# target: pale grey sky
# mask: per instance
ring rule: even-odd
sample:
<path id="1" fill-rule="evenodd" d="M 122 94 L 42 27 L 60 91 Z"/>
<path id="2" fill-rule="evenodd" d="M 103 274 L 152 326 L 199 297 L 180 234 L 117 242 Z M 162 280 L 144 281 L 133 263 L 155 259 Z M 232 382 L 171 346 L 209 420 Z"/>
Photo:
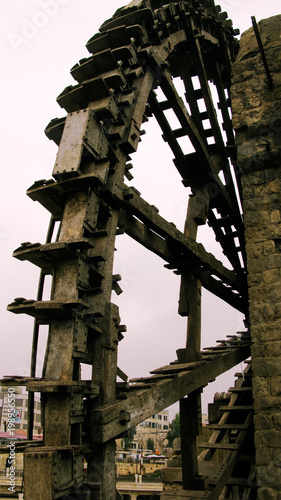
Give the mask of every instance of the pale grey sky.
<path id="1" fill-rule="evenodd" d="M 1 63 L 2 67 L 1 96 L 1 133 L 2 183 L 0 231 L 0 264 L 1 268 L 0 309 L 1 332 L 0 343 L 0 376 L 9 374 L 28 375 L 29 369 L 33 322 L 31 318 L 6 312 L 6 307 L 15 297 L 36 298 L 39 270 L 27 262 L 22 263 L 12 258 L 12 251 L 25 241 L 44 242 L 50 215 L 38 204 L 31 201 L 25 194 L 26 189 L 36 180 L 51 177 L 57 147 L 44 136 L 44 128 L 52 118 L 65 115 L 56 102 L 56 98 L 65 87 L 73 83 L 69 70 L 78 60 L 89 55 L 84 45 L 90 37 L 97 32 L 100 25 L 124 4 L 119 0 L 20 0 L 1 3 Z M 185 340 L 186 321 L 177 315 L 179 278 L 162 267 L 164 263 L 144 250 L 124 236 L 118 236 L 115 271 L 123 277 L 122 287 L 125 292 L 118 298 L 113 294 L 113 301 L 119 304 L 122 322 L 128 325 L 127 337 L 120 344 L 119 365 L 130 377 L 148 374 L 149 370 L 174 360 L 176 349 L 184 346 Z M 159 207 L 161 215 L 176 223 L 179 229 L 183 228 L 187 197 L 176 171 L 170 161 L 171 156 L 159 138 L 161 133 L 150 122 L 138 152 L 133 158 L 134 167 L 132 183 L 148 201 Z M 240 314 L 205 292 L 203 298 L 203 346 L 210 346 L 218 339 L 243 328 Z M 221 0 L 220 5 L 234 21 L 234 26 L 244 31 L 251 26 L 251 16 L 255 15 L 258 20 L 280 13 L 280 0 L 264 2 L 253 0 Z M 204 398 L 204 407 L 215 391 L 227 390 L 233 381 L 226 375 L 207 389 Z M 215 251 L 214 242 L 204 233 L 202 239 L 210 251 Z M 45 334 L 42 334 L 42 342 L 39 347 L 39 369 L 43 359 Z M 156 157 L 155 144 L 159 144 Z"/>

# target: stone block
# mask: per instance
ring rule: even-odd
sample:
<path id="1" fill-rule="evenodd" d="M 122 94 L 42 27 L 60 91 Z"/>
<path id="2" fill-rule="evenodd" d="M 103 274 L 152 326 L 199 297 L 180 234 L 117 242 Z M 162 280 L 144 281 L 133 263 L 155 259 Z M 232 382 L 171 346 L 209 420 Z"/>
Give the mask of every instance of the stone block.
<path id="1" fill-rule="evenodd" d="M 280 411 L 277 413 L 271 415 L 272 420 L 274 428 L 277 430 L 281 430 L 281 408 Z"/>
<path id="2" fill-rule="evenodd" d="M 272 396 L 281 396 L 281 377 L 275 377 L 270 379 L 270 392 Z M 281 361 L 280 362 L 281 364 Z"/>
<path id="3" fill-rule="evenodd" d="M 251 303 L 250 301 L 250 312 L 251 324 L 254 325 L 258 324 L 261 322 L 265 322 L 269 321 L 270 322 L 275 320 L 279 313 L 276 309 L 276 305 L 272 305 L 268 303 L 264 303 L 255 301 L 256 302 L 252 301 Z M 281 309 L 280 312 L 281 314 Z"/>
<path id="4" fill-rule="evenodd" d="M 281 431 L 272 429 L 270 430 L 264 430 L 260 431 L 256 430 L 255 434 L 255 438 L 256 448 L 262 447 L 263 448 L 277 448 L 281 451 Z M 281 476 L 280 477 L 280 482 L 281 480 Z M 281 474 L 281 470 L 280 473 Z"/>
<path id="5" fill-rule="evenodd" d="M 250 261 L 253 259 L 275 254 L 276 249 L 275 244 L 276 243 L 273 240 L 269 241 L 261 241 L 263 242 L 255 241 L 251 243 L 253 244 L 247 245 L 247 252 L 248 258 Z"/>
<path id="6" fill-rule="evenodd" d="M 260 284 L 261 284 L 263 277 L 262 278 L 262 273 L 257 273 L 253 274 L 249 274 L 247 280 L 248 280 L 248 284 L 249 288 L 256 286 Z"/>
<path id="7" fill-rule="evenodd" d="M 267 226 L 261 227 L 255 226 L 247 227 L 245 229 L 246 240 L 249 244 L 250 241 L 252 245 L 255 242 L 269 240 L 273 240 L 281 237 L 281 225 L 279 224 L 268 224 Z"/>
<path id="8" fill-rule="evenodd" d="M 276 284 L 271 284 L 271 286 L 268 285 L 267 290 L 267 299 L 271 302 L 276 302 L 280 303 L 281 301 L 281 284 L 279 283 L 274 283 Z M 279 308 L 278 309 L 279 311 Z"/>
<path id="9" fill-rule="evenodd" d="M 263 414 L 259 413 L 254 415 L 254 421 L 255 429 L 256 431 L 265 430 L 269 430 L 274 429 L 276 428 L 274 424 L 273 418 L 271 414 Z"/>
<path id="10" fill-rule="evenodd" d="M 275 413 L 279 412 L 281 410 L 280 397 L 264 396 L 260 397 L 256 396 L 254 403 L 255 412 L 268 414 Z"/>
<path id="11" fill-rule="evenodd" d="M 277 178 L 266 184 L 263 188 L 264 194 L 269 195 L 276 195 L 278 196 L 280 192 L 280 187 L 281 181 L 280 183 L 280 178 Z"/>
<path id="12" fill-rule="evenodd" d="M 273 223 L 280 223 L 281 219 L 280 214 L 280 210 L 274 210 L 270 215 L 270 222 Z"/>
<path id="13" fill-rule="evenodd" d="M 270 385 L 268 378 L 264 377 L 255 376 L 253 379 L 253 395 L 255 399 L 255 396 L 267 396 L 269 395 Z"/>
<path id="14" fill-rule="evenodd" d="M 258 212 L 254 210 L 250 212 L 246 211 L 244 215 L 244 222 L 246 227 L 250 227 L 253 226 L 258 227 L 267 225 L 270 222 L 269 215 L 268 211 L 263 210 Z"/>
<path id="15" fill-rule="evenodd" d="M 256 447 L 256 466 L 265 466 L 269 464 L 272 458 L 272 449 L 268 448 L 260 447 Z"/>
<path id="16" fill-rule="evenodd" d="M 277 357 L 281 357 L 281 341 L 276 341 L 270 342 L 270 341 L 266 343 L 259 343 L 255 342 L 252 346 L 252 356 L 256 358 L 261 357 L 267 357 L 272 358 Z M 280 364 L 281 366 L 281 362 L 280 360 Z"/>
<path id="17" fill-rule="evenodd" d="M 258 486 L 263 487 L 271 487 L 274 485 L 275 488 L 281 488 L 281 469 L 276 467 L 275 468 L 272 463 L 267 466 L 259 466 L 257 472 L 257 478 Z"/>
<path id="18" fill-rule="evenodd" d="M 275 467 L 277 467 L 281 468 L 281 452 L 276 452 L 276 450 L 273 456 L 273 463 Z"/>
<path id="19" fill-rule="evenodd" d="M 280 321 L 281 315 L 281 304 L 280 302 L 276 304 L 274 304 L 274 315 L 276 320 L 279 319 Z"/>
<path id="20" fill-rule="evenodd" d="M 269 341 L 280 340 L 280 325 L 278 320 L 274 321 L 265 323 L 261 322 L 257 324 L 252 327 L 252 338 L 253 342 L 262 342 Z"/>
<path id="21" fill-rule="evenodd" d="M 253 368 L 254 372 L 259 374 L 260 377 L 270 377 L 281 376 L 281 364 L 280 359 L 276 358 L 261 358 L 255 359 L 254 357 L 253 362 Z"/>
<path id="22" fill-rule="evenodd" d="M 270 269 L 272 270 L 267 270 L 263 272 L 262 277 L 264 283 L 267 284 L 278 282 L 280 278 L 280 273 L 279 269 Z"/>
<path id="23" fill-rule="evenodd" d="M 276 496 L 278 493 L 272 489 L 263 487 L 258 489 L 257 500 L 278 500 L 278 497 Z"/>

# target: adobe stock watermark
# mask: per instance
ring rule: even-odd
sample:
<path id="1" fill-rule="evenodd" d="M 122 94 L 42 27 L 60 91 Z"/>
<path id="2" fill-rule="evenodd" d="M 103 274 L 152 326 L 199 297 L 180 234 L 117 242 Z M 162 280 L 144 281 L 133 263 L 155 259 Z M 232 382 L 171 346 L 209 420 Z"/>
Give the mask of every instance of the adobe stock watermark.
<path id="1" fill-rule="evenodd" d="M 40 30 L 46 26 L 49 23 L 50 19 L 54 18 L 59 12 L 62 6 L 69 4 L 72 0 L 38 0 L 38 5 L 39 9 L 32 15 L 28 18 L 29 17 L 23 17 L 19 31 L 17 32 L 10 31 L 7 36 L 8 39 L 14 51 L 18 53 L 22 47 L 27 45 L 30 41 L 36 37 Z"/>

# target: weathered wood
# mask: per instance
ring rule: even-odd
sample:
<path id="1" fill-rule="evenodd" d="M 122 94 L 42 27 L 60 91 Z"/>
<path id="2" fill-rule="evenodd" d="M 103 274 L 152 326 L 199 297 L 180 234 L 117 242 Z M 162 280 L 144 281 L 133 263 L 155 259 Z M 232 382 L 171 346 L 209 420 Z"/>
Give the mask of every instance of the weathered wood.
<path id="1" fill-rule="evenodd" d="M 184 179 L 191 176 L 192 172 L 190 171 L 188 163 L 184 154 L 168 121 L 166 117 L 161 108 L 161 106 L 156 97 L 156 93 L 152 92 L 149 98 L 149 104 L 153 113 L 159 124 L 163 132 L 163 140 L 167 141 L 171 149 L 174 154 L 176 159 L 175 164 L 179 172 Z"/>
<path id="2" fill-rule="evenodd" d="M 204 62 L 200 44 L 199 39 L 195 37 L 194 33 L 195 27 L 194 20 L 191 18 L 186 18 L 188 24 L 190 23 L 191 29 L 188 29 L 190 39 L 189 40 L 192 45 L 192 51 L 202 90 L 213 132 L 218 150 L 218 152 L 224 156 L 225 154 L 225 148 L 220 127 L 218 121 L 212 98 L 207 76 Z"/>
<path id="3" fill-rule="evenodd" d="M 224 271 L 226 276 L 222 279 L 228 284 L 231 280 L 234 290 L 238 287 L 234 284 L 236 280 L 232 272 L 223 267 L 223 265 L 212 256 L 206 252 L 200 244 L 194 244 L 179 231 L 167 223 L 170 234 L 167 238 L 167 242 L 158 236 L 145 225 L 124 210 L 120 210 L 119 224 L 125 231 L 130 236 L 147 248 L 166 261 L 174 264 L 174 268 L 195 267 L 196 261 L 200 262 L 198 258 L 200 254 L 203 262 L 212 269 L 214 275 L 222 277 Z M 206 289 L 242 312 L 247 311 L 247 300 L 242 298 L 230 288 L 224 285 L 224 283 L 210 277 L 210 273 L 202 272 L 199 267 L 198 276 L 201 282 Z M 182 262 L 182 256 L 179 256 L 179 245 L 186 254 L 186 261 Z M 195 249 L 194 254 L 191 248 Z"/>
<path id="4" fill-rule="evenodd" d="M 208 499 L 208 492 L 204 492 L 195 490 L 191 490 L 187 491 L 183 490 L 174 490 L 174 489 L 170 491 L 165 491 L 161 496 L 161 500 L 189 500 L 204 499 Z"/>
<path id="5" fill-rule="evenodd" d="M 130 191 L 130 197 L 127 196 L 128 192 L 127 186 L 123 184 L 115 187 L 114 192 L 106 191 L 105 196 L 109 196 L 112 200 L 117 202 L 129 212 L 134 215 L 143 222 L 150 228 L 168 241 L 169 245 L 175 246 L 179 251 L 187 253 L 189 257 L 193 257 L 197 258 L 199 263 L 201 262 L 208 266 L 214 274 L 230 285 L 236 287 L 240 285 L 233 271 L 231 271 L 224 267 L 222 263 L 204 249 L 203 245 L 196 242 L 192 239 L 185 235 L 172 224 L 168 222 L 148 203 L 144 200 L 134 191 Z M 127 197 L 124 196 L 125 191 Z"/>
<path id="6" fill-rule="evenodd" d="M 72 114 L 64 120 L 57 120 L 49 126 L 48 133 L 60 146 L 53 174 L 58 181 L 40 181 L 30 188 L 28 194 L 43 204 L 61 224 L 56 243 L 26 245 L 16 251 L 15 256 L 22 260 L 29 260 L 53 276 L 51 297 L 49 301 L 16 299 L 8 309 L 16 313 L 24 312 L 36 316 L 37 324 L 50 324 L 42 379 L 23 380 L 31 394 L 35 391 L 41 392 L 45 443 L 40 452 L 41 461 L 32 450 L 26 454 L 25 494 L 31 499 L 46 495 L 51 499 L 66 494 L 83 482 L 83 456 L 85 450 L 88 464 L 88 480 L 99 500 L 115 500 L 115 437 L 181 398 L 181 414 L 184 475 L 185 486 L 193 486 L 198 472 L 196 452 L 196 436 L 199 431 L 200 395 L 201 387 L 249 355 L 250 347 L 242 342 L 210 351 L 210 356 L 202 355 L 203 362 L 175 363 L 156 371 L 154 376 L 136 380 L 131 388 L 125 383 L 115 384 L 118 373 L 126 382 L 127 376 L 117 368 L 117 347 L 121 332 L 118 308 L 111 303 L 112 284 L 118 281 L 112 275 L 115 236 L 120 225 L 135 239 L 168 262 L 168 267 L 182 275 L 180 310 L 189 315 L 185 362 L 200 359 L 200 283 L 243 312 L 246 308 L 246 279 L 239 263 L 239 248 L 233 247 L 234 238 L 239 237 L 243 248 L 242 222 L 233 191 L 227 190 L 218 175 L 229 153 L 224 146 L 207 82 L 211 72 L 200 48 L 221 51 L 215 35 L 220 30 L 213 3 L 202 1 L 203 11 L 185 2 L 166 4 L 153 0 L 150 7 L 141 0 L 136 0 L 115 14 L 88 43 L 88 48 L 94 52 L 93 56 L 74 66 L 71 72 L 80 84 L 65 89 L 58 98 L 59 104 Z M 213 191 L 200 199 L 201 203 L 189 217 L 184 234 L 167 222 L 133 190 L 123 185 L 123 177 L 128 171 L 129 154 L 136 151 L 140 140 L 142 124 L 153 111 L 175 156 L 175 163 L 186 185 L 190 184 L 193 189 L 211 183 Z M 215 223 L 228 232 L 234 224 L 235 230 L 223 239 L 233 240 L 227 248 L 236 255 L 232 260 L 235 271 L 230 271 L 195 242 L 197 225 L 205 223 L 210 208 L 230 217 L 226 224 Z M 231 473 L 229 464 L 221 470 L 216 492 L 174 492 L 176 498 L 218 498 L 218 489 Z M 181 70 L 184 75 L 191 97 L 192 117 L 188 112 L 171 79 L 178 76 Z M 162 111 L 172 108 L 180 122 L 180 128 L 173 131 Z M 177 139 L 187 135 L 197 152 L 184 155 Z M 80 363 L 92 364 L 92 381 L 80 381 Z M 223 89 L 220 84 L 222 106 L 229 138 L 232 130 Z M 159 104 L 153 90 L 159 83 L 169 103 Z M 191 92 L 191 77 L 198 73 L 202 88 Z M 199 25 L 201 13 L 203 30 L 184 22 L 194 15 Z M 184 56 L 186 64 L 176 69 L 176 51 Z M 208 111 L 200 113 L 197 100 L 204 96 Z M 208 146 L 207 136 L 216 138 L 218 147 Z M 211 120 L 211 128 L 205 130 L 201 121 Z M 63 478 L 67 472 L 67 480 L 56 482 L 56 476 Z M 53 464 L 55 458 L 62 461 L 62 467 Z M 194 46 L 194 57 L 190 52 L 190 39 Z M 118 400 L 121 390 L 127 399 Z M 230 457 L 233 463 L 238 458 L 236 454 Z M 201 487 L 208 487 L 202 480 Z"/>
<path id="7" fill-rule="evenodd" d="M 246 429 L 250 426 L 249 425 L 243 424 L 209 424 L 208 427 L 209 429 L 214 430 L 231 430 L 235 431 L 238 430 L 248 430 Z"/>
<path id="8" fill-rule="evenodd" d="M 103 406 L 92 412 L 91 419 L 93 427 L 93 432 L 96 442 L 104 442 L 123 433 L 127 429 L 141 422 L 156 412 L 156 413 L 164 409 L 191 392 L 207 385 L 210 381 L 248 357 L 250 353 L 250 346 L 244 346 L 235 350 L 230 353 L 219 356 L 213 361 L 208 361 L 194 371 L 180 373 L 178 377 L 173 379 L 163 380 L 150 389 L 140 391 L 131 396 L 129 394 L 127 400 L 114 402 L 113 404 Z M 125 423 L 120 423 L 120 415 L 121 411 L 127 411 L 131 421 Z"/>
<path id="9" fill-rule="evenodd" d="M 228 406 L 222 406 L 218 409 L 221 411 L 241 411 L 254 411 L 254 406 L 252 405 L 245 405 L 241 406 L 237 405 L 230 405 Z"/>
<path id="10" fill-rule="evenodd" d="M 201 390 L 199 389 L 189 394 L 187 398 L 182 398 L 180 401 L 180 417 L 181 439 L 182 472 L 184 489 L 192 489 L 194 486 L 195 480 L 198 475 L 197 446 L 196 437 L 200 434 L 201 418 Z"/>
<path id="11" fill-rule="evenodd" d="M 238 450 L 239 446 L 238 444 L 228 443 L 210 443 L 206 442 L 206 443 L 203 442 L 199 444 L 199 448 L 208 448 L 226 450 Z"/>

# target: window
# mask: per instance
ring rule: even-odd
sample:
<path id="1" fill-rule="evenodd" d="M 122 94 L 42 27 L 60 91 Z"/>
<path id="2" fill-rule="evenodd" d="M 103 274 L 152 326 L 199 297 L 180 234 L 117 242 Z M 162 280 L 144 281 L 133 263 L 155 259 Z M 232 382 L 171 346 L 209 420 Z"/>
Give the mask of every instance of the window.
<path id="1" fill-rule="evenodd" d="M 167 421 L 168 419 L 167 415 L 164 415 L 164 421 Z"/>
<path id="2" fill-rule="evenodd" d="M 158 415 L 158 419 L 161 420 L 162 420 L 162 415 Z"/>
<path id="3" fill-rule="evenodd" d="M 167 430 L 168 429 L 168 425 L 163 425 L 163 429 Z"/>

